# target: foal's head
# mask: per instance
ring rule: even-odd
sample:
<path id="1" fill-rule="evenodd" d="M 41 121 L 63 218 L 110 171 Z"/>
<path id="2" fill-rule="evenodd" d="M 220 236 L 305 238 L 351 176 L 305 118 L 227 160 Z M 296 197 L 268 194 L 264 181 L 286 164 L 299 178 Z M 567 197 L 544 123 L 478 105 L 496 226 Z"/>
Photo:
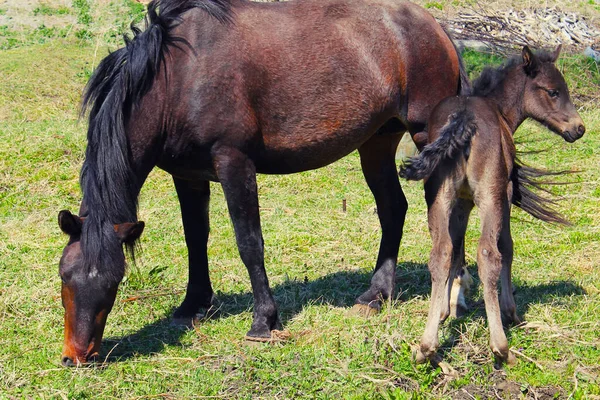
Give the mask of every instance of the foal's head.
<path id="1" fill-rule="evenodd" d="M 512 58 L 499 68 L 486 68 L 473 84 L 475 96 L 494 97 L 505 113 L 513 115 L 514 130 L 524 120 L 529 117 L 533 118 L 564 138 L 567 142 L 573 142 L 581 137 L 586 131 L 582 120 L 571 101 L 565 80 L 555 64 L 560 53 L 561 45 L 552 52 L 542 51 L 534 54 L 526 45 L 522 50 L 521 56 Z"/>
<path id="2" fill-rule="evenodd" d="M 144 222 L 127 223 L 111 226 L 111 234 L 117 245 L 113 257 L 111 272 L 103 271 L 94 266 L 87 265 L 82 249 L 81 237 L 85 219 L 66 211 L 60 211 L 58 218 L 59 226 L 63 232 L 69 235 L 69 241 L 63 252 L 59 266 L 59 272 L 62 282 L 61 294 L 63 306 L 65 310 L 64 319 L 65 328 L 64 333 L 64 342 L 62 356 L 62 364 L 66 366 L 78 365 L 86 362 L 98 355 L 107 317 L 113 306 L 116 297 L 118 285 L 123 277 L 125 266 L 125 258 L 122 247 L 122 243 L 133 243 L 141 234 L 144 227 Z"/>
<path id="3" fill-rule="evenodd" d="M 523 68 L 527 76 L 523 97 L 523 109 L 527 117 L 530 117 L 543 124 L 569 142 L 573 142 L 582 137 L 585 131 L 583 122 L 571 101 L 568 88 L 563 76 L 557 68 L 555 63 L 560 53 L 560 46 L 552 53 L 533 54 L 526 45 L 522 50 Z"/>

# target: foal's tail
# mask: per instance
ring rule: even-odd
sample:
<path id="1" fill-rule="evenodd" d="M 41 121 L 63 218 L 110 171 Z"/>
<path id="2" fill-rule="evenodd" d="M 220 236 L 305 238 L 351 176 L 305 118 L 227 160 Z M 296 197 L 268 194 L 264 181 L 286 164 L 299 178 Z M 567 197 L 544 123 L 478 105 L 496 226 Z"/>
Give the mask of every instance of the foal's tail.
<path id="1" fill-rule="evenodd" d="M 461 154 L 467 154 L 471 140 L 477 130 L 473 113 L 467 109 L 463 109 L 449 116 L 449 120 L 441 130 L 439 136 L 433 143 L 428 144 L 418 156 L 408 159 L 400 168 L 400 176 L 409 180 L 420 180 L 429 177 L 442 161 L 454 159 Z"/>
<path id="2" fill-rule="evenodd" d="M 552 194 L 543 186 L 561 184 L 565 182 L 543 181 L 543 177 L 563 175 L 571 171 L 557 171 L 559 172 L 541 170 L 523 165 L 517 158 L 515 161 L 511 178 L 513 185 L 513 194 L 512 203 L 534 217 L 543 221 L 553 223 L 567 225 L 572 224 L 554 209 L 557 205 L 556 200 L 537 193 L 535 191 Z"/>

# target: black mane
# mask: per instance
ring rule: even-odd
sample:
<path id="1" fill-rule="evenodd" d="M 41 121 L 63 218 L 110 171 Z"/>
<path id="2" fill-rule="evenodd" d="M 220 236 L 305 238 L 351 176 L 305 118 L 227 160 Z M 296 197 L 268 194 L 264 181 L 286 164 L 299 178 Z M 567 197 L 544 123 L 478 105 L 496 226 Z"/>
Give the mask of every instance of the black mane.
<path id="1" fill-rule="evenodd" d="M 150 89 L 164 61 L 164 56 L 170 48 L 186 42 L 183 38 L 174 37 L 170 33 L 181 21 L 181 15 L 192 8 L 199 8 L 223 23 L 230 22 L 233 18 L 230 0 L 156 0 L 149 3 L 145 31 L 132 26 L 133 38 L 125 38 L 125 47 L 110 54 L 101 61 L 86 87 L 82 103 L 82 114 L 89 108 L 88 144 L 79 182 L 83 192 L 83 211 L 87 217 L 82 229 L 81 244 L 85 265 L 103 274 L 109 279 L 120 281 L 124 273 L 121 244 L 114 232 L 114 224 L 137 221 L 137 198 L 140 188 L 131 164 L 131 155 L 125 125 L 132 108 Z M 133 257 L 134 243 L 127 243 L 127 248 Z"/>
<path id="2" fill-rule="evenodd" d="M 521 55 L 517 55 L 512 57 L 499 66 L 497 67 L 486 67 L 479 76 L 473 83 L 473 95 L 484 97 L 488 95 L 505 80 L 511 70 L 523 63 L 523 59 Z M 534 53 L 537 60 L 542 63 L 554 61 L 554 54 L 545 50 L 541 50 Z"/>

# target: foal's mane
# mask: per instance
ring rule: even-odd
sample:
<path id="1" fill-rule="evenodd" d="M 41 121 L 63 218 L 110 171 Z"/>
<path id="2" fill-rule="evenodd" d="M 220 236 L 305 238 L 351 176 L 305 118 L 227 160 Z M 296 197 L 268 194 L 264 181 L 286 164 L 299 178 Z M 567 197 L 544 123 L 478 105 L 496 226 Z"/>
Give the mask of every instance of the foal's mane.
<path id="1" fill-rule="evenodd" d="M 523 64 L 523 59 L 521 55 L 516 55 L 507 60 L 499 66 L 495 67 L 486 67 L 479 76 L 473 83 L 473 95 L 484 97 L 488 95 L 494 91 L 494 89 L 501 85 L 508 76 L 511 70 Z M 553 62 L 555 55 L 552 53 L 544 50 L 540 50 L 535 53 L 535 56 L 539 62 L 543 63 L 548 62 Z"/>
<path id="2" fill-rule="evenodd" d="M 132 26 L 133 38 L 125 37 L 125 46 L 110 54 L 101 61 L 87 84 L 82 103 L 82 115 L 89 108 L 88 143 L 80 180 L 87 217 L 82 227 L 81 246 L 85 265 L 105 275 L 108 279 L 121 281 L 124 271 L 121 244 L 114 231 L 114 224 L 137 221 L 137 198 L 141 184 L 137 179 L 131 163 L 131 151 L 125 127 L 132 109 L 151 88 L 160 69 L 165 67 L 165 55 L 174 47 L 189 45 L 185 39 L 173 36 L 170 31 L 182 22 L 182 14 L 193 8 L 200 8 L 212 17 L 222 22 L 231 22 L 233 13 L 230 0 L 154 0 L 149 4 L 144 31 Z M 125 243 L 130 254 L 134 256 L 134 243 Z"/>

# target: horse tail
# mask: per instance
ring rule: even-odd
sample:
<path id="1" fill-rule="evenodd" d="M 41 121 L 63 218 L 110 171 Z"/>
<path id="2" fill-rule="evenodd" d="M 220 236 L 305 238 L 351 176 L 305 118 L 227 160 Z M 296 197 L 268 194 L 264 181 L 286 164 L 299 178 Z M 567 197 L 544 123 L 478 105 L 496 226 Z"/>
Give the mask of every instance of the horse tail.
<path id="1" fill-rule="evenodd" d="M 447 123 L 442 127 L 438 138 L 432 143 L 428 144 L 418 156 L 409 159 L 400 167 L 400 176 L 409 180 L 420 180 L 430 176 L 442 161 L 454 159 L 460 154 L 467 154 L 469 149 L 471 140 L 477 130 L 473 113 L 468 109 L 465 108 L 450 115 Z"/>
<path id="2" fill-rule="evenodd" d="M 82 101 L 81 116 L 89 109 L 88 143 L 80 179 L 87 218 L 81 237 L 84 257 L 89 265 L 110 264 L 111 251 L 106 251 L 114 237 L 113 224 L 137 221 L 137 197 L 141 183 L 137 181 L 131 162 L 131 153 L 125 127 L 132 109 L 150 89 L 161 67 L 165 68 L 165 56 L 170 48 L 188 44 L 185 39 L 173 36 L 171 31 L 182 22 L 181 15 L 192 8 L 202 8 L 210 15 L 223 22 L 230 20 L 230 0 L 156 0 L 149 3 L 144 32 L 132 25 L 133 38 L 125 37 L 125 47 L 111 53 L 101 61 L 87 84 Z M 127 246 L 133 256 L 133 242 Z M 111 243 L 113 249 L 120 248 L 120 244 Z M 113 251 L 113 257 L 120 257 L 117 251 Z"/>
<path id="3" fill-rule="evenodd" d="M 556 176 L 569 173 L 572 171 L 547 171 L 530 167 L 524 165 L 516 158 L 511 177 L 513 184 L 513 190 L 512 203 L 534 217 L 543 221 L 553 223 L 567 225 L 572 225 L 566 218 L 556 211 L 557 200 L 536 193 L 536 191 L 544 192 L 550 195 L 553 194 L 543 186 L 560 184 L 565 182 L 544 181 L 543 178 L 549 176 Z"/>
<path id="4" fill-rule="evenodd" d="M 454 45 L 457 52 L 459 63 L 459 92 L 458 90 L 460 96 L 470 96 L 473 92 L 472 85 L 465 68 L 464 63 L 462 56 L 455 45 Z"/>

